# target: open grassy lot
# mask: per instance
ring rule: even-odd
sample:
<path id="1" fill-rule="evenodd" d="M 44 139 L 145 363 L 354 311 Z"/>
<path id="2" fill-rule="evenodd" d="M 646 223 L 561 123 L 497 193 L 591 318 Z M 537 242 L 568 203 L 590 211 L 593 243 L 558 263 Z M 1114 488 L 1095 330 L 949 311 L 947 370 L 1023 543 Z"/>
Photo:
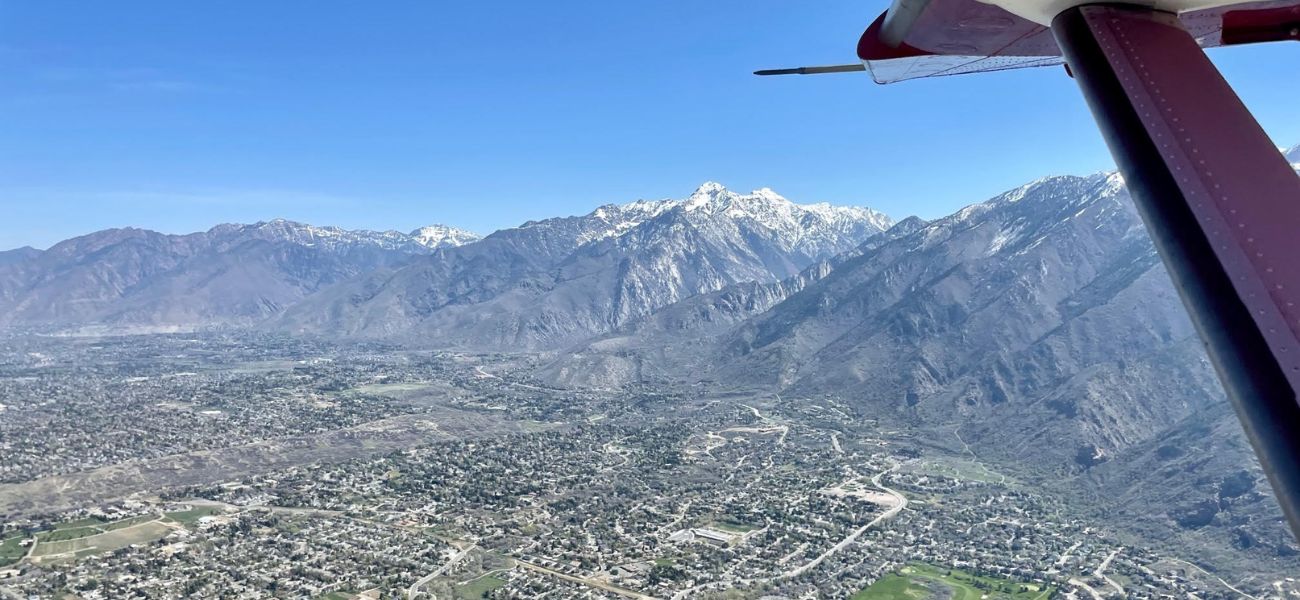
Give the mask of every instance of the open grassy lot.
<path id="1" fill-rule="evenodd" d="M 454 592 L 457 599 L 472 600 L 483 598 L 485 594 L 506 584 L 506 581 L 493 575 L 486 575 L 455 588 Z"/>
<path id="2" fill-rule="evenodd" d="M 984 464 L 969 460 L 957 458 L 926 460 L 907 469 L 912 471 L 932 474 L 964 480 L 1000 484 L 1015 484 L 1015 480 L 1003 474 L 990 470 Z"/>
<path id="3" fill-rule="evenodd" d="M 372 395 L 384 395 L 400 397 L 410 393 L 423 391 L 435 387 L 431 385 L 423 383 L 391 383 L 389 384 L 371 384 L 358 387 L 353 390 L 358 393 Z"/>
<path id="4" fill-rule="evenodd" d="M 42 542 L 55 542 L 80 538 L 98 534 L 104 531 L 97 527 L 73 527 L 71 528 L 60 528 L 49 531 L 38 533 L 37 538 Z"/>
<path id="5" fill-rule="evenodd" d="M 89 517 L 87 518 L 65 522 L 54 526 L 54 530 L 65 529 L 71 529 L 87 527 L 94 527 L 106 523 L 106 520 L 96 517 Z"/>
<path id="6" fill-rule="evenodd" d="M 53 541 L 40 541 L 33 555 L 34 560 L 47 560 L 79 557 L 107 552 L 137 544 L 149 543 L 160 539 L 174 530 L 156 520 L 123 527 L 106 532 L 72 539 Z"/>
<path id="7" fill-rule="evenodd" d="M 73 539 L 103 532 L 100 526 L 106 522 L 98 518 L 91 517 L 62 523 L 55 525 L 53 529 L 48 531 L 37 533 L 36 537 L 43 541 L 56 541 Z"/>
<path id="8" fill-rule="evenodd" d="M 156 520 L 159 516 L 156 514 L 146 514 L 105 524 L 99 527 L 104 531 L 110 531 Z"/>
<path id="9" fill-rule="evenodd" d="M 867 588 L 858 592 L 852 596 L 850 600 L 921 600 L 931 593 L 928 588 L 914 583 L 912 579 L 908 577 L 894 574 L 890 574 L 883 577 Z"/>
<path id="10" fill-rule="evenodd" d="M 26 554 L 27 549 L 19 545 L 20 541 L 25 537 L 20 535 L 0 540 L 0 568 L 16 562 Z"/>
<path id="11" fill-rule="evenodd" d="M 65 541 L 86 537 L 128 527 L 155 520 L 159 517 L 154 514 L 147 514 L 111 522 L 107 522 L 96 519 L 83 519 L 56 525 L 54 529 L 36 534 L 41 543 Z"/>
<path id="12" fill-rule="evenodd" d="M 869 587 L 852 596 L 852 600 L 921 600 L 936 595 L 936 592 L 950 591 L 952 600 L 1006 599 L 1011 600 L 1046 600 L 1053 596 L 1054 588 L 1004 579 L 978 576 L 958 570 L 942 569 L 928 565 L 913 565 L 902 569 L 898 574 L 887 575 Z"/>
<path id="13" fill-rule="evenodd" d="M 710 526 L 719 530 L 730 533 L 743 534 L 759 529 L 761 527 L 743 522 L 727 517 L 713 521 Z"/>
<path id="14" fill-rule="evenodd" d="M 237 374 L 260 373 L 275 371 L 291 370 L 300 365 L 299 361 L 284 359 L 278 360 L 250 361 L 227 366 L 222 366 L 211 370 L 217 371 L 223 371 Z"/>

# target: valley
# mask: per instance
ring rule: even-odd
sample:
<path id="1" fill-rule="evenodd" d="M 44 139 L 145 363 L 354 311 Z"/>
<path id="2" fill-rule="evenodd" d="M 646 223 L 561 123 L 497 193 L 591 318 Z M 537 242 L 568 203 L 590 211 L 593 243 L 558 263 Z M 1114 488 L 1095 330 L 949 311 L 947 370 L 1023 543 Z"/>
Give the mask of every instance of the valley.
<path id="1" fill-rule="evenodd" d="M 336 346 L 275 337 L 169 335 L 114 338 L 22 338 L 0 364 L 5 385 L 44 390 L 75 385 L 82 391 L 148 384 L 147 391 L 117 395 L 121 409 L 98 410 L 108 403 L 6 393 L 7 415 L 53 428 L 60 419 L 87 423 L 85 447 L 101 449 L 97 463 L 68 452 L 25 464 L 34 479 L 0 485 L 3 517 L 0 591 L 21 597 L 167 597 L 197 595 L 432 598 L 493 597 L 687 598 L 804 597 L 904 598 L 912 592 L 969 594 L 978 589 L 1012 598 L 1286 595 L 1300 592 L 1287 578 L 1295 559 L 1250 559 L 1135 539 L 1120 526 L 1069 501 L 1066 494 L 1022 466 L 990 462 L 961 445 L 953 430 L 929 431 L 869 417 L 835 395 L 814 398 L 690 386 L 604 390 L 558 389 L 533 379 L 541 356 L 417 351 L 379 346 Z M 180 410 L 199 420 L 215 409 L 238 415 L 243 396 L 268 406 L 222 426 L 223 437 L 196 427 L 164 448 L 122 433 Z M 323 403 L 338 403 L 312 436 L 273 427 L 282 414 L 322 409 Z M 53 367 L 98 353 L 112 357 L 81 373 Z M 219 382 L 239 391 L 223 402 L 200 391 Z M 157 398 L 187 399 L 186 406 L 158 405 Z M 7 426 L 1 439 L 28 443 Z"/>
<path id="2" fill-rule="evenodd" d="M 867 208 L 794 203 L 765 188 L 744 195 L 708 182 L 686 198 L 605 205 L 585 215 L 533 221 L 483 237 L 437 225 L 406 234 L 317 227 L 279 220 L 178 236 L 128 229 L 97 232 L 41 250 L 5 252 L 0 269 L 0 594 L 7 597 L 646 598 L 1299 598 L 1300 552 L 1119 178 L 1103 174 L 1042 178 L 938 220 L 893 219 Z"/>

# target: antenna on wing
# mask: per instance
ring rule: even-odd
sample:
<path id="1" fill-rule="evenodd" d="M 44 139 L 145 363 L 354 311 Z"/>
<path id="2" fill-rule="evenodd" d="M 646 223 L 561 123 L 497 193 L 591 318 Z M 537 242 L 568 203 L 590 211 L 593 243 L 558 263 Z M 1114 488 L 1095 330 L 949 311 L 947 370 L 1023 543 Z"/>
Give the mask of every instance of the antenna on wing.
<path id="1" fill-rule="evenodd" d="M 834 73 L 859 72 L 866 70 L 865 66 L 859 62 L 859 64 L 827 66 L 820 66 L 804 67 L 784 69 L 772 69 L 755 71 L 754 74 L 760 76 L 787 75 L 808 75 Z"/>

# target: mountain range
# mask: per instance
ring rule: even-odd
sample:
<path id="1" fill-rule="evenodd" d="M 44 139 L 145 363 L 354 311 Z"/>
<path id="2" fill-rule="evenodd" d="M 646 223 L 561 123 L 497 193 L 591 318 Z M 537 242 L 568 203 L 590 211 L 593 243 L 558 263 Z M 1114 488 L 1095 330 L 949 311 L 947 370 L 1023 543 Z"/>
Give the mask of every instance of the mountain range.
<path id="1" fill-rule="evenodd" d="M 707 182 L 686 198 L 604 205 L 587 214 L 529 222 L 482 237 L 438 225 L 410 233 L 349 231 L 280 221 L 215 227 L 206 232 L 177 236 L 132 229 L 101 231 L 45 249 L 0 252 L 0 325 L 48 329 L 241 327 L 341 339 L 381 339 L 423 347 L 537 352 L 544 360 L 533 376 L 553 386 L 608 388 L 666 382 L 778 393 L 788 398 L 835 397 L 860 415 L 926 432 L 929 443 L 970 453 L 1041 481 L 1051 481 L 1129 526 L 1274 554 L 1298 553 L 1191 325 L 1117 174 L 1046 177 L 936 220 L 893 219 L 868 208 L 794 203 L 765 188 L 744 195 Z M 1300 171 L 1300 146 L 1286 152 Z"/>
<path id="2" fill-rule="evenodd" d="M 426 227 L 408 235 L 397 232 L 350 231 L 334 227 L 314 227 L 284 219 L 247 225 L 223 224 L 206 231 L 185 235 L 171 235 L 131 228 L 105 230 L 63 241 L 44 251 L 26 248 L 0 253 L 0 326 L 163 330 L 218 325 L 250 325 L 282 312 L 284 308 L 328 286 L 369 271 L 398 267 L 418 256 L 477 239 L 473 233 L 443 226 Z"/>
<path id="3" fill-rule="evenodd" d="M 794 275 L 813 263 L 851 249 L 893 224 L 888 217 L 867 208 L 796 204 L 766 189 L 740 195 L 714 183 L 706 183 L 685 199 L 602 206 L 587 215 L 533 222 L 494 233 L 477 243 L 439 251 L 392 271 L 375 272 L 352 280 L 288 309 L 274 325 L 291 332 L 397 339 L 476 349 L 556 349 L 602 334 L 680 300 L 741 283 L 773 283 Z"/>

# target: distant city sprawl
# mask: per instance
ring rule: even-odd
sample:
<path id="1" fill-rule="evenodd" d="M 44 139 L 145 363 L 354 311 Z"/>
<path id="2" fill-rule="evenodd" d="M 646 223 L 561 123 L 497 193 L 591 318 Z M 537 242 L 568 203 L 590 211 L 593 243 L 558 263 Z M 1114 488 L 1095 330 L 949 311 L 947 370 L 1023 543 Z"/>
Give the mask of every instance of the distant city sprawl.
<path id="1" fill-rule="evenodd" d="M 888 428 L 833 396 L 801 398 L 678 387 L 563 391 L 519 375 L 534 365 L 520 356 L 409 351 L 375 344 L 343 347 L 278 338 L 204 334 L 107 338 L 24 338 L 4 358 L 5 421 L 0 422 L 6 456 L 17 457 L 0 488 L 0 509 L 5 513 L 3 590 L 22 596 L 143 597 L 220 596 L 538 597 L 645 598 L 822 597 L 887 598 L 891 590 L 942 590 L 1009 598 L 1048 598 L 1080 591 L 1105 597 L 1232 597 L 1234 584 L 1202 570 L 1194 553 L 1129 540 L 1099 519 L 1017 472 L 984 462 L 968 450 L 936 448 L 914 432 Z M 80 452 L 14 452 L 40 443 L 27 435 L 62 424 L 80 423 Z M 1267 593 L 1274 584 L 1259 580 L 1246 590 Z M 311 425 L 282 427 L 287 418 Z"/>

